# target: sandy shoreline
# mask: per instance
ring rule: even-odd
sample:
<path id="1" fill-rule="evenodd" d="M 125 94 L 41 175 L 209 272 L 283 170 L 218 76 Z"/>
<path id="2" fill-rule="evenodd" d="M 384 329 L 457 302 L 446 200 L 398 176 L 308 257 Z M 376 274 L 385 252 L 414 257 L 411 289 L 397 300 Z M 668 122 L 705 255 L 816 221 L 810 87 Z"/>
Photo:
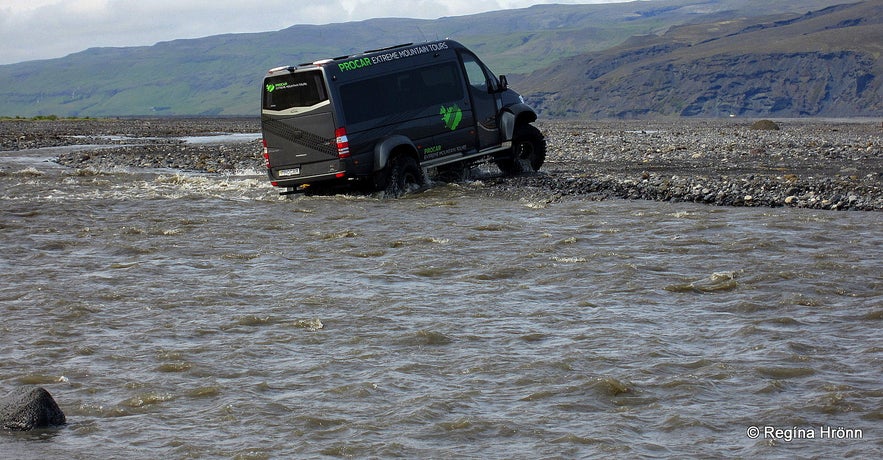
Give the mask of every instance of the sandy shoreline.
<path id="1" fill-rule="evenodd" d="M 577 195 L 600 199 L 611 197 L 707 203 L 717 205 L 779 207 L 783 206 L 843 210 L 883 210 L 883 129 L 879 121 L 817 120 L 777 120 L 780 130 L 752 130 L 752 120 L 731 119 L 713 120 L 680 119 L 667 121 L 545 121 L 537 123 L 548 139 L 547 161 L 539 174 L 514 178 L 491 178 L 486 181 L 494 192 L 544 194 L 552 198 Z M 259 140 L 185 145 L 178 137 L 224 133 L 257 133 L 261 129 L 257 118 L 135 119 L 36 121 L 14 120 L 0 121 L 0 150 L 15 150 L 64 145 L 103 145 L 101 149 L 92 148 L 61 155 L 57 162 L 70 167 L 105 170 L 121 166 L 172 168 L 222 173 L 232 170 L 263 170 Z"/>

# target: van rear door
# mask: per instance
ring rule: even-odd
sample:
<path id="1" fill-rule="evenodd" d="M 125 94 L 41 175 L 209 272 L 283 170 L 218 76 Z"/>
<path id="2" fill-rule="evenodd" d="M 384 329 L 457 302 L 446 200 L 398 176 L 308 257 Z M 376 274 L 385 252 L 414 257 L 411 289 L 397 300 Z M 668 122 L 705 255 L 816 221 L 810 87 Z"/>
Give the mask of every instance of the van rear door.
<path id="1" fill-rule="evenodd" d="M 332 178 L 342 171 L 343 166 L 339 160 L 335 134 L 335 119 L 322 72 L 319 68 L 296 72 L 286 69 L 279 71 L 271 71 L 264 81 L 262 103 L 262 132 L 265 144 L 270 179 L 279 186 L 290 186 Z"/>

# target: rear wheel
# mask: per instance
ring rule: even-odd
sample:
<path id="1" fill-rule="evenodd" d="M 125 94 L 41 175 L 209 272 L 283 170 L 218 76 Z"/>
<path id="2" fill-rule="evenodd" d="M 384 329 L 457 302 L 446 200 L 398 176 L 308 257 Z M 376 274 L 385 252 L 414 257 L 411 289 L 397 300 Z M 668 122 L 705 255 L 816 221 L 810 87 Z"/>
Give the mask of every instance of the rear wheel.
<path id="1" fill-rule="evenodd" d="M 515 129 L 512 142 L 511 157 L 500 159 L 495 162 L 504 175 L 515 175 L 534 172 L 538 171 L 544 163 L 546 155 L 546 142 L 544 136 L 540 130 L 531 124 L 522 124 Z"/>
<path id="2" fill-rule="evenodd" d="M 399 197 L 406 193 L 416 190 L 424 186 L 426 182 L 422 172 L 414 158 L 408 155 L 398 155 L 392 159 L 387 167 L 389 171 L 388 181 L 384 190 L 386 196 L 394 198 Z"/>

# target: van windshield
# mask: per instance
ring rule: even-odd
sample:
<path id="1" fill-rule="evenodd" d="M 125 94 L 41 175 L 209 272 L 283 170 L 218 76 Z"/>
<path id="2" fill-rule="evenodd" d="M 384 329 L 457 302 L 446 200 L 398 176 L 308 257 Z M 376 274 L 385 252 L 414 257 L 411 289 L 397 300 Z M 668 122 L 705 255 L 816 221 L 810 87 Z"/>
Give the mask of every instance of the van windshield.
<path id="1" fill-rule="evenodd" d="M 293 73 L 264 79 L 263 98 L 263 109 L 268 110 L 279 111 L 296 108 L 310 107 L 327 100 L 327 92 L 324 85 L 321 70 Z"/>
<path id="2" fill-rule="evenodd" d="M 463 98 L 463 91 L 456 62 L 448 62 L 420 68 L 404 70 L 400 72 L 367 79 L 340 86 L 340 94 L 343 104 L 347 123 L 358 123 L 372 119 L 387 117 L 391 115 L 423 110 L 435 105 L 459 100 Z"/>

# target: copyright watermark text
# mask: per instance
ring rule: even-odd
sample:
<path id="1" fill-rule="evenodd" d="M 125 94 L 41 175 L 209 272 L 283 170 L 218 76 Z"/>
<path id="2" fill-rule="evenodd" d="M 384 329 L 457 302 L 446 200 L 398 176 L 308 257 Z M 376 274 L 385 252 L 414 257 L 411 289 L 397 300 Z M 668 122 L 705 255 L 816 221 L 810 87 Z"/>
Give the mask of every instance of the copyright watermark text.
<path id="1" fill-rule="evenodd" d="M 864 436 L 864 431 L 859 428 L 849 428 L 841 426 L 800 427 L 796 426 L 786 428 L 771 426 L 749 426 L 746 431 L 747 437 L 751 439 L 761 439 L 778 440 L 788 442 L 804 439 L 843 440 L 861 440 Z"/>

